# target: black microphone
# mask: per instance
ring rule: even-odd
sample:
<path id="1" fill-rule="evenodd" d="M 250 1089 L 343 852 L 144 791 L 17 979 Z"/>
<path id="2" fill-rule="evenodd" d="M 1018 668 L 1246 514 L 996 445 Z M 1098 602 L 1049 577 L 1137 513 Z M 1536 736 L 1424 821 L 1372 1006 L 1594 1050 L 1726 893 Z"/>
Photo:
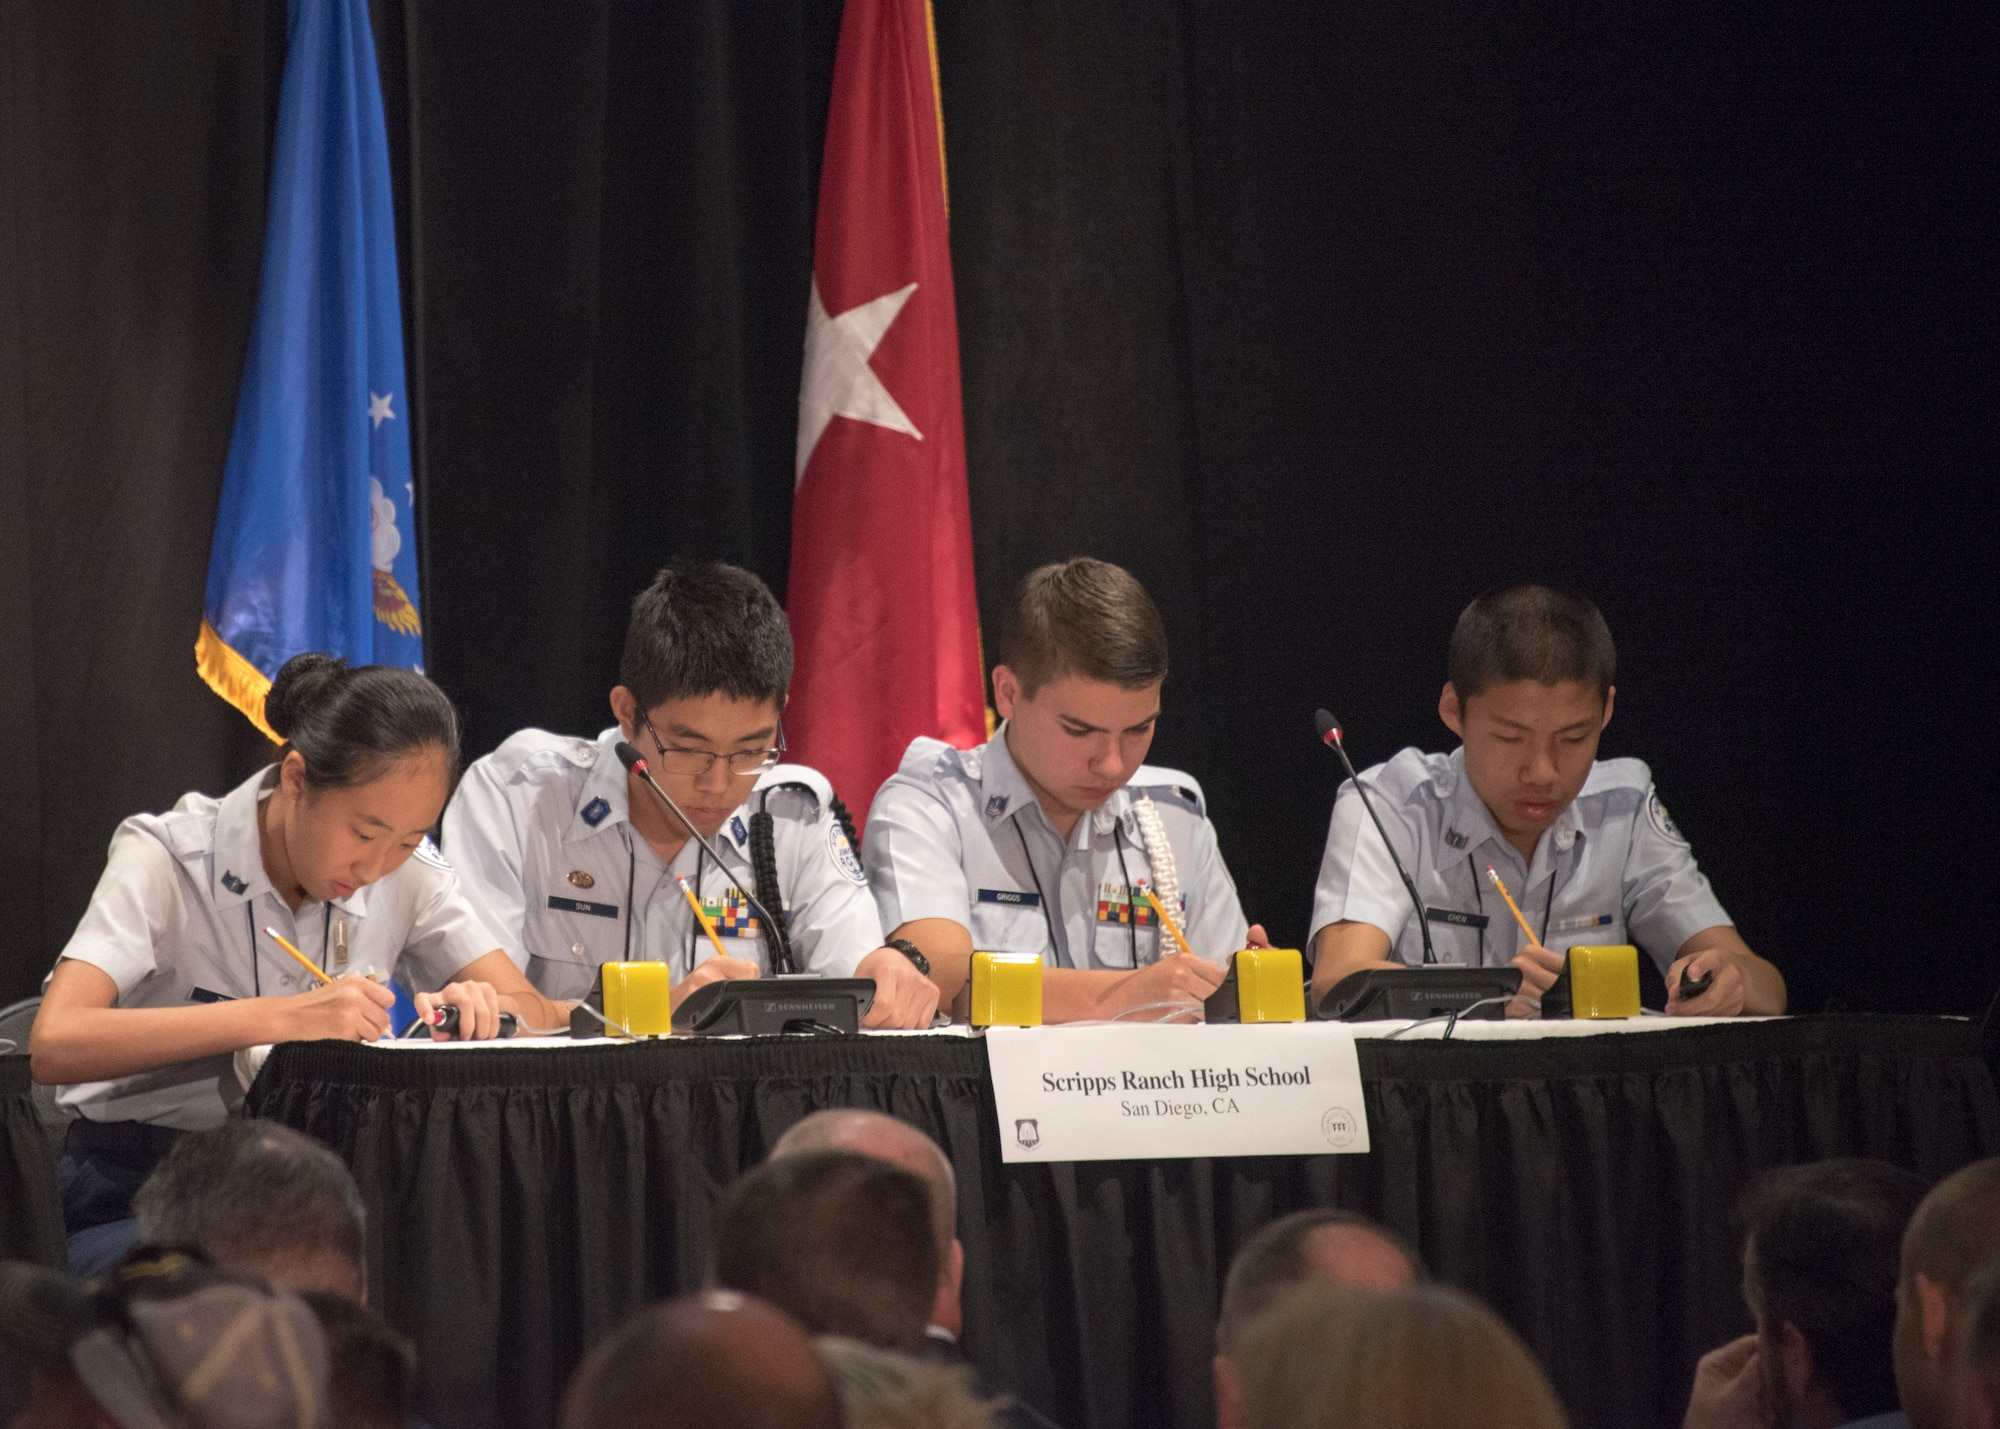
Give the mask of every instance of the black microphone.
<path id="1" fill-rule="evenodd" d="M 1342 742 L 1342 733 L 1339 723 L 1327 709 L 1316 710 L 1315 722 L 1322 741 L 1336 752 L 1349 778 L 1354 784 L 1371 819 L 1374 824 L 1411 899 L 1418 919 L 1423 950 L 1423 962 L 1428 965 L 1437 963 L 1428 927 L 1428 911 L 1418 894 L 1415 884 L 1399 858 L 1347 753 Z"/>
<path id="2" fill-rule="evenodd" d="M 615 753 L 627 770 L 638 775 L 646 785 L 722 868 L 729 867 L 715 845 L 697 829 L 673 799 L 664 791 L 651 774 L 647 761 L 633 745 L 621 740 L 615 747 Z M 738 888 L 743 897 L 765 920 L 765 926 L 773 931 L 766 943 L 772 962 L 772 971 L 777 974 L 796 974 L 798 970 L 791 960 L 776 919 L 748 890 Z"/>

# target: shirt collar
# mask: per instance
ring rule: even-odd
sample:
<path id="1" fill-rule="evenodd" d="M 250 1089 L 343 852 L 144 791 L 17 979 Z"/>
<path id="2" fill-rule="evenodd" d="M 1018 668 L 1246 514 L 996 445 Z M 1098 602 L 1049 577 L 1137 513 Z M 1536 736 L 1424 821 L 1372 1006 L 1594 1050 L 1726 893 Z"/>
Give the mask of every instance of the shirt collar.
<path id="1" fill-rule="evenodd" d="M 1433 780 L 1447 807 L 1442 854 L 1461 855 L 1477 850 L 1483 842 L 1490 841 L 1502 852 L 1513 849 L 1465 774 L 1463 745 L 1451 753 L 1446 769 Z M 1539 852 L 1567 854 L 1577 842 L 1581 826 L 1574 799 L 1550 826 L 1548 843 Z"/>
<path id="2" fill-rule="evenodd" d="M 596 753 L 589 773 L 577 797 L 570 822 L 564 834 L 565 844 L 585 840 L 629 820 L 628 773 L 614 750 L 625 736 L 616 725 L 600 733 L 596 741 Z"/>
<path id="3" fill-rule="evenodd" d="M 267 781 L 275 788 L 276 765 L 265 767 L 224 796 L 217 806 L 213 847 L 214 859 L 212 898 L 219 909 L 253 901 L 257 896 L 277 892 L 263 867 L 258 830 L 258 808 Z"/>
<path id="4" fill-rule="evenodd" d="M 214 838 L 214 867 L 212 896 L 218 909 L 252 902 L 261 895 L 281 897 L 264 868 L 258 829 L 258 808 L 276 788 L 278 765 L 263 768 L 223 798 L 218 804 Z M 347 898 L 331 900 L 334 907 L 354 916 L 365 916 L 369 889 L 364 885 Z"/>
<path id="5" fill-rule="evenodd" d="M 1004 720 L 981 751 L 981 815 L 989 830 L 1030 807 L 1040 808 L 1035 792 L 1012 758 L 1004 737 L 1007 724 Z M 1079 820 L 1071 841 L 1085 848 L 1092 834 L 1109 835 L 1114 825 L 1126 819 L 1134 799 L 1128 784 L 1115 791 L 1105 803 Z"/>

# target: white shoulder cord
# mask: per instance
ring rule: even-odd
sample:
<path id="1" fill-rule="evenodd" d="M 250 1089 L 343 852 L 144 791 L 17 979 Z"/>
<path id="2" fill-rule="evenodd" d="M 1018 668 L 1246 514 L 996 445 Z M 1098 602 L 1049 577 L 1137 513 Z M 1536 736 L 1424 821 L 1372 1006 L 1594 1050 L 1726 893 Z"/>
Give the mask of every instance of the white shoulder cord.
<path id="1" fill-rule="evenodd" d="M 1156 806 L 1149 796 L 1142 796 L 1132 805 L 1135 820 L 1142 838 L 1150 867 L 1153 892 L 1163 906 L 1178 923 L 1180 912 L 1180 889 L 1174 856 Z"/>

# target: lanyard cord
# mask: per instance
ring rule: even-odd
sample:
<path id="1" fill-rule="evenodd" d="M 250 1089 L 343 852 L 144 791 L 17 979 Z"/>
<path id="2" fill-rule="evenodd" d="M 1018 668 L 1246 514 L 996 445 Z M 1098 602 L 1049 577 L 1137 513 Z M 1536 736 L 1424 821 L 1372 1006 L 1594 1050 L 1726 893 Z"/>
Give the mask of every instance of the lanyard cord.
<path id="1" fill-rule="evenodd" d="M 1546 899 L 1539 942 L 1545 947 L 1551 921 L 1553 904 L 1558 878 L 1558 870 L 1552 868 L 1549 889 Z M 1476 866 L 1472 856 L 1468 851 L 1467 862 L 1475 894 L 1476 906 L 1484 918 L 1483 890 Z M 1485 945 L 1485 928 L 1482 922 L 1479 932 L 1479 945 L 1480 965 L 1484 967 Z"/>
<path id="2" fill-rule="evenodd" d="M 261 962 L 257 941 L 257 928 L 253 899 L 245 903 L 246 919 L 248 928 L 253 975 L 253 996 L 261 997 Z M 322 971 L 326 971 L 327 948 L 330 937 L 331 901 L 323 905 L 322 947 L 320 954 L 320 966 Z"/>
<path id="3" fill-rule="evenodd" d="M 628 877 L 623 936 L 623 961 L 630 962 L 633 918 L 633 906 L 636 872 L 636 846 L 633 841 L 629 823 L 620 825 L 628 855 Z"/>
<path id="4" fill-rule="evenodd" d="M 1135 893 L 1126 861 L 1122 838 L 1122 819 L 1113 824 L 1114 843 L 1127 895 L 1127 921 L 1131 950 L 1131 966 L 1136 969 L 1139 962 L 1137 930 L 1137 910 Z M 1160 934 L 1164 942 L 1164 929 Z"/>
<path id="5" fill-rule="evenodd" d="M 1022 829 L 1017 819 L 1012 821 L 1039 901 L 1042 907 L 1052 949 L 1060 964 L 1074 966 L 1073 960 L 1067 957 L 1063 943 L 1058 940 L 1049 901 L 1043 889 Z"/>

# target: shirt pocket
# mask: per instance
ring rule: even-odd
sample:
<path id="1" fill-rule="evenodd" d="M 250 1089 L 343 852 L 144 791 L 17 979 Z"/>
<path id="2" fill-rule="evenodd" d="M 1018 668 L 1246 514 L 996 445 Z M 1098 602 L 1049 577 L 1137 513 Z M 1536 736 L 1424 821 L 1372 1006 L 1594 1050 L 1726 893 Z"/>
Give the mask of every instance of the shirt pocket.
<path id="1" fill-rule="evenodd" d="M 1043 909 L 1039 904 L 1032 906 L 978 902 L 972 906 L 971 932 L 974 951 L 1024 953 L 1046 958 L 1052 953 Z"/>

